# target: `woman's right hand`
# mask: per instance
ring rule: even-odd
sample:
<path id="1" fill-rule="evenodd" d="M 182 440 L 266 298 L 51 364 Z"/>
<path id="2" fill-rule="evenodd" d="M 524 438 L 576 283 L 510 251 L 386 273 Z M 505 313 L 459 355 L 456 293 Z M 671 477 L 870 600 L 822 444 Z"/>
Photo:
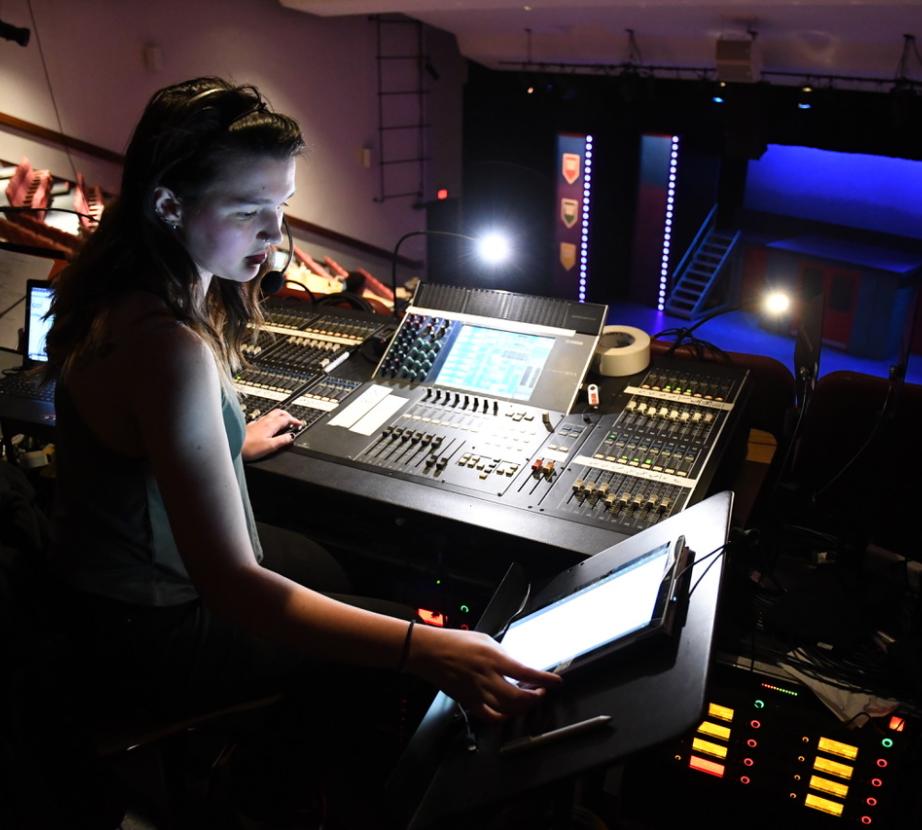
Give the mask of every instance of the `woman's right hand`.
<path id="1" fill-rule="evenodd" d="M 407 663 L 408 670 L 438 687 L 475 717 L 486 720 L 499 720 L 522 711 L 542 698 L 546 690 L 562 683 L 560 675 L 530 668 L 511 658 L 495 640 L 486 634 L 460 630 L 433 628 L 417 624 L 413 633 Z M 507 677 L 528 684 L 529 689 L 510 683 Z"/>

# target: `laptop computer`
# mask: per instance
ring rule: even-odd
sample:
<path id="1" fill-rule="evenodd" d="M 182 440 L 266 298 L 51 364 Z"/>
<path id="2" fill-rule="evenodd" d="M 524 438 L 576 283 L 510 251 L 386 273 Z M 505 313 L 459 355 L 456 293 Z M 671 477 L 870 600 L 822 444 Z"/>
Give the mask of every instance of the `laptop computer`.
<path id="1" fill-rule="evenodd" d="M 22 366 L 16 371 L 6 375 L 0 381 L 0 418 L 31 423 L 55 425 L 54 400 L 55 382 L 45 382 L 41 372 L 31 371 L 45 364 L 48 360 L 46 342 L 52 319 L 48 315 L 53 297 L 53 289 L 49 280 L 28 279 L 26 286 Z"/>

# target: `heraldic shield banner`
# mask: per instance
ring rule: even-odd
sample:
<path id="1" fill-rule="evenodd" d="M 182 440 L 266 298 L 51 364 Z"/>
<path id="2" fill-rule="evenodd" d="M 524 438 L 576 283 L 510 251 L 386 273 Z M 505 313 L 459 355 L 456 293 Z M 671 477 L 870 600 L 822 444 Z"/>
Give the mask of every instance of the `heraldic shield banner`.
<path id="1" fill-rule="evenodd" d="M 555 245 L 558 254 L 554 270 L 555 293 L 562 297 L 575 298 L 580 297 L 580 267 L 583 248 L 583 199 L 586 192 L 586 135 L 559 134 L 557 138 L 556 166 Z"/>

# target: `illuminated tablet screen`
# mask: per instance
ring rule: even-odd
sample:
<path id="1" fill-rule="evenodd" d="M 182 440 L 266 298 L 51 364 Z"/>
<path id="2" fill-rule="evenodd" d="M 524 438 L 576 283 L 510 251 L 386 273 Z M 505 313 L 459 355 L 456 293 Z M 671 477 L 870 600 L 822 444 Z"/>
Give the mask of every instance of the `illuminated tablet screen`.
<path id="1" fill-rule="evenodd" d="M 666 543 L 585 587 L 511 624 L 502 641 L 503 647 L 517 660 L 536 669 L 549 669 L 567 666 L 576 659 L 652 624 L 662 581 L 673 561 L 670 555 L 670 543 Z"/>
<path id="2" fill-rule="evenodd" d="M 479 393 L 519 400 L 528 400 L 531 396 L 554 344 L 554 338 L 510 332 L 463 324 L 442 367 L 435 380 L 437 384 Z"/>

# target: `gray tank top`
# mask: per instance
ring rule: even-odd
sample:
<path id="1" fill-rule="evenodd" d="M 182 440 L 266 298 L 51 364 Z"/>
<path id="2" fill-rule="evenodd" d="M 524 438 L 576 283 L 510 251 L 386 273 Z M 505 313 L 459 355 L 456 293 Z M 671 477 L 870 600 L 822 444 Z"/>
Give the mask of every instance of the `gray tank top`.
<path id="1" fill-rule="evenodd" d="M 101 443 L 80 416 L 64 383 L 59 382 L 56 393 L 56 455 L 57 471 L 55 511 L 50 564 L 60 577 L 75 589 L 101 595 L 127 603 L 149 606 L 169 606 L 195 599 L 199 595 L 187 573 L 171 531 L 164 504 L 149 462 L 114 452 Z M 241 454 L 245 432 L 245 418 L 233 394 L 227 394 L 222 387 L 222 416 L 251 541 L 258 560 L 263 558 L 248 494 Z"/>

